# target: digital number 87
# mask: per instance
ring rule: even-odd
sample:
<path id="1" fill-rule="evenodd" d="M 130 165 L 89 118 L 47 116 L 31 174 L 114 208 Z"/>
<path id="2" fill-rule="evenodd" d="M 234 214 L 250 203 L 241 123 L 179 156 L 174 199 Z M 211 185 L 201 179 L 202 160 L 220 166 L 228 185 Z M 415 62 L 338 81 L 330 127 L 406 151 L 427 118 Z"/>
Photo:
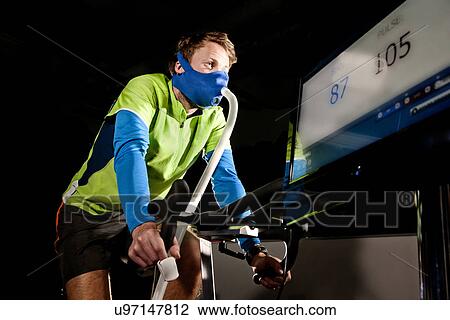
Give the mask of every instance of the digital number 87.
<path id="1" fill-rule="evenodd" d="M 330 103 L 333 104 L 335 104 L 338 100 L 343 98 L 344 94 L 348 81 L 349 76 L 347 76 L 337 83 L 334 84 L 331 89 Z M 339 84 L 343 84 L 343 86 L 340 96 L 339 93 Z"/>

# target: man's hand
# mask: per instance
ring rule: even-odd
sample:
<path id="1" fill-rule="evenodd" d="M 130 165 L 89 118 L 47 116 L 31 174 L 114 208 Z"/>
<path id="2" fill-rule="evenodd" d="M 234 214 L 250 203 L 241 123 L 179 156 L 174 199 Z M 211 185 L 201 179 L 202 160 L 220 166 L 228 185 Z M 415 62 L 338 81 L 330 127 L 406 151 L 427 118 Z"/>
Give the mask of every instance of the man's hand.
<path id="1" fill-rule="evenodd" d="M 255 272 L 262 275 L 261 284 L 265 287 L 269 289 L 276 289 L 280 287 L 283 283 L 284 277 L 283 270 L 281 264 L 281 260 L 277 258 L 263 253 L 260 253 L 254 257 L 251 264 L 254 268 Z M 288 271 L 285 279 L 285 283 L 291 280 L 291 275 L 290 271 Z"/>
<path id="2" fill-rule="evenodd" d="M 129 257 L 137 264 L 141 267 L 145 267 L 153 265 L 158 261 L 167 258 L 167 254 L 165 249 L 164 242 L 159 233 L 156 223 L 152 222 L 147 222 L 140 225 L 133 230 L 132 235 L 133 239 L 128 251 Z M 180 257 L 180 249 L 176 238 L 174 237 L 172 246 L 169 251 L 174 258 L 179 259 Z"/>

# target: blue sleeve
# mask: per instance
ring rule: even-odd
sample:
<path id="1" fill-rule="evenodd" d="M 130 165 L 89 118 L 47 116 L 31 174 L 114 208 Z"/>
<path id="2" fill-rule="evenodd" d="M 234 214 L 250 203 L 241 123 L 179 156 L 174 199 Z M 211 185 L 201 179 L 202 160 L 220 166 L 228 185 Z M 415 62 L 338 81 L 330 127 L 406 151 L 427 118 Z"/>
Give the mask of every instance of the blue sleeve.
<path id="1" fill-rule="evenodd" d="M 220 208 L 221 208 L 245 196 L 246 192 L 240 180 L 237 175 L 233 159 L 232 151 L 229 149 L 225 149 L 221 158 L 215 170 L 211 179 L 212 187 L 216 200 Z M 259 238 L 238 238 L 240 246 L 243 250 L 247 251 L 254 245 L 260 243 Z M 209 151 L 204 157 L 204 160 L 208 162 L 212 155 L 213 151 Z M 250 209 L 239 216 L 241 217 L 245 217 L 251 214 Z"/>
<path id="2" fill-rule="evenodd" d="M 144 159 L 149 143 L 149 138 L 148 129 L 144 122 L 134 113 L 126 110 L 122 110 L 117 113 L 116 117 L 114 139 L 114 167 L 116 174 L 119 195 L 126 219 L 128 227 L 131 233 L 137 226 L 143 223 L 151 221 L 155 221 L 155 217 L 148 214 L 148 206 L 150 199 L 150 191 L 146 165 Z"/>

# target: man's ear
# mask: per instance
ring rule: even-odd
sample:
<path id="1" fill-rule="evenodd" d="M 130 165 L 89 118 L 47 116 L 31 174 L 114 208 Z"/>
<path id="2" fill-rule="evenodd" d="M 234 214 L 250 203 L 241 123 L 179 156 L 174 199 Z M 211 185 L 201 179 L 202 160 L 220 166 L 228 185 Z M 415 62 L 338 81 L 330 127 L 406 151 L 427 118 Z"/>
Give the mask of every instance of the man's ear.
<path id="1" fill-rule="evenodd" d="M 175 65 L 174 69 L 176 74 L 181 74 L 185 72 L 185 71 L 181 65 L 179 61 L 178 60 L 175 64 Z"/>

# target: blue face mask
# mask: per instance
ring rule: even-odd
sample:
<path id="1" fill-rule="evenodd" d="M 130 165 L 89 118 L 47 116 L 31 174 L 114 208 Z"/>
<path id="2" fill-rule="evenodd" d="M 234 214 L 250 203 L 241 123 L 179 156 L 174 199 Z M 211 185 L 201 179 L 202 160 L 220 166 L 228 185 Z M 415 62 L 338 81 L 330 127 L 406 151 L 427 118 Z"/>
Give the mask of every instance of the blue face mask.
<path id="1" fill-rule="evenodd" d="M 179 89 L 186 97 L 199 106 L 206 107 L 215 106 L 219 104 L 222 98 L 221 89 L 227 86 L 229 78 L 227 73 L 223 71 L 217 71 L 209 73 L 202 73 L 197 71 L 192 68 L 187 60 L 183 56 L 181 52 L 177 52 L 177 56 L 178 60 L 183 68 L 185 72 L 181 74 L 174 74 L 172 80 L 173 86 Z"/>

